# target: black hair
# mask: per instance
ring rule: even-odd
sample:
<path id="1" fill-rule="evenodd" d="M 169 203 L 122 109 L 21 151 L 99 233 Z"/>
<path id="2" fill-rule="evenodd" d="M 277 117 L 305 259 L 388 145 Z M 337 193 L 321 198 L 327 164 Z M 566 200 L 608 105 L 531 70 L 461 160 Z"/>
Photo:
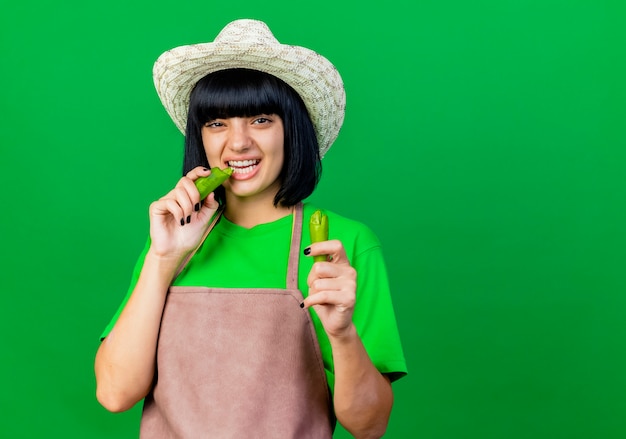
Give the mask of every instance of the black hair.
<path id="1" fill-rule="evenodd" d="M 218 118 L 241 117 L 249 117 L 261 114 L 277 114 L 282 119 L 284 130 L 284 163 L 279 177 L 281 185 L 274 199 L 274 205 L 293 206 L 307 197 L 313 192 L 321 176 L 321 162 L 316 134 L 305 105 L 300 96 L 291 86 L 275 76 L 256 70 L 238 68 L 216 71 L 200 79 L 191 92 L 185 139 L 185 151 L 183 165 L 183 175 L 198 166 L 210 167 L 203 145 L 201 133 L 202 127 L 210 120 Z M 223 187 L 215 193 L 220 203 L 225 201 Z"/>

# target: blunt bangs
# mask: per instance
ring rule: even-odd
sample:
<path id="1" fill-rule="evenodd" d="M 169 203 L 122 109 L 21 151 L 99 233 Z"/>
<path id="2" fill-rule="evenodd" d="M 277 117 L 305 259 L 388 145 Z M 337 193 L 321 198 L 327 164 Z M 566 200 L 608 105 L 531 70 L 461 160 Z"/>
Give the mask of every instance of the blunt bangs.
<path id="1" fill-rule="evenodd" d="M 261 114 L 278 114 L 282 118 L 284 114 L 281 105 L 281 96 L 285 92 L 283 83 L 276 78 L 258 71 L 246 69 L 229 69 L 215 72 L 205 77 L 198 82 L 191 96 L 189 117 L 195 117 L 194 124 L 201 127 L 208 121 L 219 118 L 240 117 L 249 117 Z"/>

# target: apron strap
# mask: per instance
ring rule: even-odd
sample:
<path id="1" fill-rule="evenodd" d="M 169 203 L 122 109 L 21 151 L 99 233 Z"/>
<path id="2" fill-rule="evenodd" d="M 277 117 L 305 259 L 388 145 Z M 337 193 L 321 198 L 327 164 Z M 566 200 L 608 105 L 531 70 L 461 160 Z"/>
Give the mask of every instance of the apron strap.
<path id="1" fill-rule="evenodd" d="M 300 201 L 295 207 L 293 218 L 292 237 L 288 265 L 286 285 L 287 285 L 287 289 L 294 290 L 298 290 L 298 273 L 300 250 L 302 231 L 302 226 L 303 206 Z"/>
<path id="2" fill-rule="evenodd" d="M 302 216 L 303 206 L 300 201 L 295 207 L 293 217 L 292 236 L 288 263 L 286 284 L 288 289 L 298 290 L 298 272 L 300 248 L 302 232 Z M 221 205 L 215 214 L 209 226 L 203 235 L 198 245 L 183 261 L 175 274 L 174 279 L 178 277 L 188 263 L 204 242 L 206 238 L 217 223 L 223 213 L 225 206 Z"/>

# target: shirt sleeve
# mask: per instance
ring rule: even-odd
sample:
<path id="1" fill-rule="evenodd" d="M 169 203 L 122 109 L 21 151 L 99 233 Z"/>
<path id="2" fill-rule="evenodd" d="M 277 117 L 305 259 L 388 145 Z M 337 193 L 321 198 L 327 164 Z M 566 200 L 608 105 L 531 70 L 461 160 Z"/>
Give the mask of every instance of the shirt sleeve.
<path id="1" fill-rule="evenodd" d="M 388 375 L 393 382 L 407 374 L 407 368 L 396 320 L 384 257 L 379 241 L 372 232 L 367 231 L 370 235 L 367 240 L 376 244 L 366 247 L 363 251 L 354 255 L 354 266 L 357 271 L 357 283 L 356 302 L 353 317 L 353 321 L 364 346 L 372 362 L 380 372 Z"/>
<path id="2" fill-rule="evenodd" d="M 100 336 L 100 341 L 104 340 L 108 335 L 113 328 L 131 295 L 134 288 L 138 280 L 141 271 L 143 266 L 144 260 L 150 246 L 150 240 L 148 239 L 137 261 L 133 270 L 131 281 L 125 296 L 117 310 L 108 324 L 103 331 Z"/>

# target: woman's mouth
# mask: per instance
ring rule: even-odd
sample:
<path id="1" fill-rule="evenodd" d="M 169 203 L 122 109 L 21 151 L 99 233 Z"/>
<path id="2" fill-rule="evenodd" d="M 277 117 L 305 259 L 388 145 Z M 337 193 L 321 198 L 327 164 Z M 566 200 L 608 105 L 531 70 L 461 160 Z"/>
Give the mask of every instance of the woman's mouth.
<path id="1" fill-rule="evenodd" d="M 251 172 L 256 168 L 260 161 L 261 160 L 233 160 L 227 161 L 228 166 L 233 169 L 233 174 L 247 174 Z"/>

